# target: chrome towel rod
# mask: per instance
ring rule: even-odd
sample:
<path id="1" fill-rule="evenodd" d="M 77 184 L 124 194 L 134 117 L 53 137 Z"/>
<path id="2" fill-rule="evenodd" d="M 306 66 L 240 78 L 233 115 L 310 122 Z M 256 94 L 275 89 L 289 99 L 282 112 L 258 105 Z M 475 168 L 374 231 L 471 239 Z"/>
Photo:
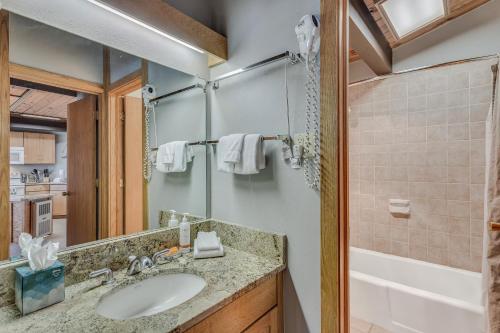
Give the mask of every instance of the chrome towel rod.
<path id="1" fill-rule="evenodd" d="M 199 88 L 204 90 L 205 88 L 202 84 L 198 83 L 193 85 L 165 94 L 150 100 L 150 103 L 158 104 L 160 101 L 164 99 L 193 89 Z"/>
<path id="2" fill-rule="evenodd" d="M 274 136 L 264 136 L 263 139 L 265 141 L 276 141 L 289 142 L 290 140 L 289 136 L 287 135 L 276 135 Z M 220 141 L 218 140 L 208 140 L 204 141 L 200 141 L 190 142 L 187 144 L 191 146 L 196 145 L 201 145 L 216 144 Z M 152 148 L 151 151 L 156 151 L 159 149 L 157 148 Z"/>
<path id="3" fill-rule="evenodd" d="M 213 89 L 219 89 L 219 82 L 229 78 L 261 67 L 267 65 L 286 59 L 287 59 L 293 64 L 297 63 L 301 61 L 301 56 L 290 51 L 285 52 L 280 54 L 263 60 L 248 66 L 230 72 L 222 75 L 212 80 L 213 86 L 212 84 Z"/>

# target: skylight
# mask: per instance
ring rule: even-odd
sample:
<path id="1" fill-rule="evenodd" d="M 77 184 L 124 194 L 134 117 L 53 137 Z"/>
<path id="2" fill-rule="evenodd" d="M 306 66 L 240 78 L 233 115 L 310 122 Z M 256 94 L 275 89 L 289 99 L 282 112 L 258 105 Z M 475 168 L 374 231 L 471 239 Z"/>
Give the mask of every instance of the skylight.
<path id="1" fill-rule="evenodd" d="M 380 3 L 380 6 L 398 38 L 403 37 L 434 21 L 445 16 L 445 10 L 443 0 L 387 0 Z"/>

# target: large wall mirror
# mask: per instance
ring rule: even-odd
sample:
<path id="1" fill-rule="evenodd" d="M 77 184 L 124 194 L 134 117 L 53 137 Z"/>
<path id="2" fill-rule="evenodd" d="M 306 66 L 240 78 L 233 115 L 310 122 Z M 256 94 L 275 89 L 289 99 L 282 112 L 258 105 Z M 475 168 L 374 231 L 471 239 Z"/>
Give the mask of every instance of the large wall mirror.
<path id="1" fill-rule="evenodd" d="M 1 259 L 5 262 L 22 259 L 18 239 L 21 232 L 59 242 L 61 250 L 93 242 L 154 229 L 168 227 L 174 213 L 179 221 L 185 213 L 189 220 L 205 218 L 207 214 L 206 146 L 202 143 L 206 138 L 206 106 L 205 81 L 194 76 L 100 44 L 41 23 L 11 13 L 9 25 L 10 96 L 10 218 L 4 227 L 11 230 L 10 240 L 0 245 L 9 254 Z M 150 87 L 145 101 L 143 87 Z M 144 156 L 151 156 L 145 163 Z"/>

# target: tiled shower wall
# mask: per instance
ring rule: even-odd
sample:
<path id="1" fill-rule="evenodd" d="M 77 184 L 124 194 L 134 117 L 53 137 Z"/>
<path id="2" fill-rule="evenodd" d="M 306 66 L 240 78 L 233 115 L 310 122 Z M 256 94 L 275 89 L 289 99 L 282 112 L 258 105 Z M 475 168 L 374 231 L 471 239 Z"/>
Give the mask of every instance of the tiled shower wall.
<path id="1" fill-rule="evenodd" d="M 492 85 L 491 60 L 401 74 L 370 82 L 352 85 L 349 89 L 350 101 L 349 125 L 350 133 L 349 151 L 350 155 L 350 211 L 351 245 L 358 247 L 479 272 L 481 267 L 485 162 L 485 122 L 491 101 Z M 408 218 L 394 217 L 389 212 L 388 205 L 389 199 L 410 199 L 411 213 Z"/>

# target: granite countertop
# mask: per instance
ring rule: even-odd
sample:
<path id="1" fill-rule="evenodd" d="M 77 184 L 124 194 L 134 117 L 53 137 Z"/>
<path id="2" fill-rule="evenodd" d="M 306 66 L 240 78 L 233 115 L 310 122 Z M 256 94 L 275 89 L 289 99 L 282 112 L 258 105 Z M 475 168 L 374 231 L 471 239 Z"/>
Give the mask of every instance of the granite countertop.
<path id="1" fill-rule="evenodd" d="M 88 280 L 66 287 L 66 299 L 62 302 L 22 317 L 14 304 L 0 308 L 0 332 L 132 332 L 178 332 L 181 326 L 196 318 L 201 318 L 208 313 L 212 312 L 229 303 L 243 293 L 285 268 L 283 262 L 274 258 L 259 256 L 225 246 L 225 257 L 194 260 L 191 253 L 169 263 L 152 268 L 134 276 L 126 276 L 126 269 L 115 272 L 115 282 L 108 286 L 100 286 L 101 278 Z M 203 277 L 207 283 L 206 287 L 197 295 L 188 301 L 176 307 L 151 316 L 127 320 L 114 320 L 103 317 L 95 312 L 96 305 L 102 296 L 113 292 L 114 288 L 120 288 L 152 276 L 180 272 L 191 273 Z"/>

